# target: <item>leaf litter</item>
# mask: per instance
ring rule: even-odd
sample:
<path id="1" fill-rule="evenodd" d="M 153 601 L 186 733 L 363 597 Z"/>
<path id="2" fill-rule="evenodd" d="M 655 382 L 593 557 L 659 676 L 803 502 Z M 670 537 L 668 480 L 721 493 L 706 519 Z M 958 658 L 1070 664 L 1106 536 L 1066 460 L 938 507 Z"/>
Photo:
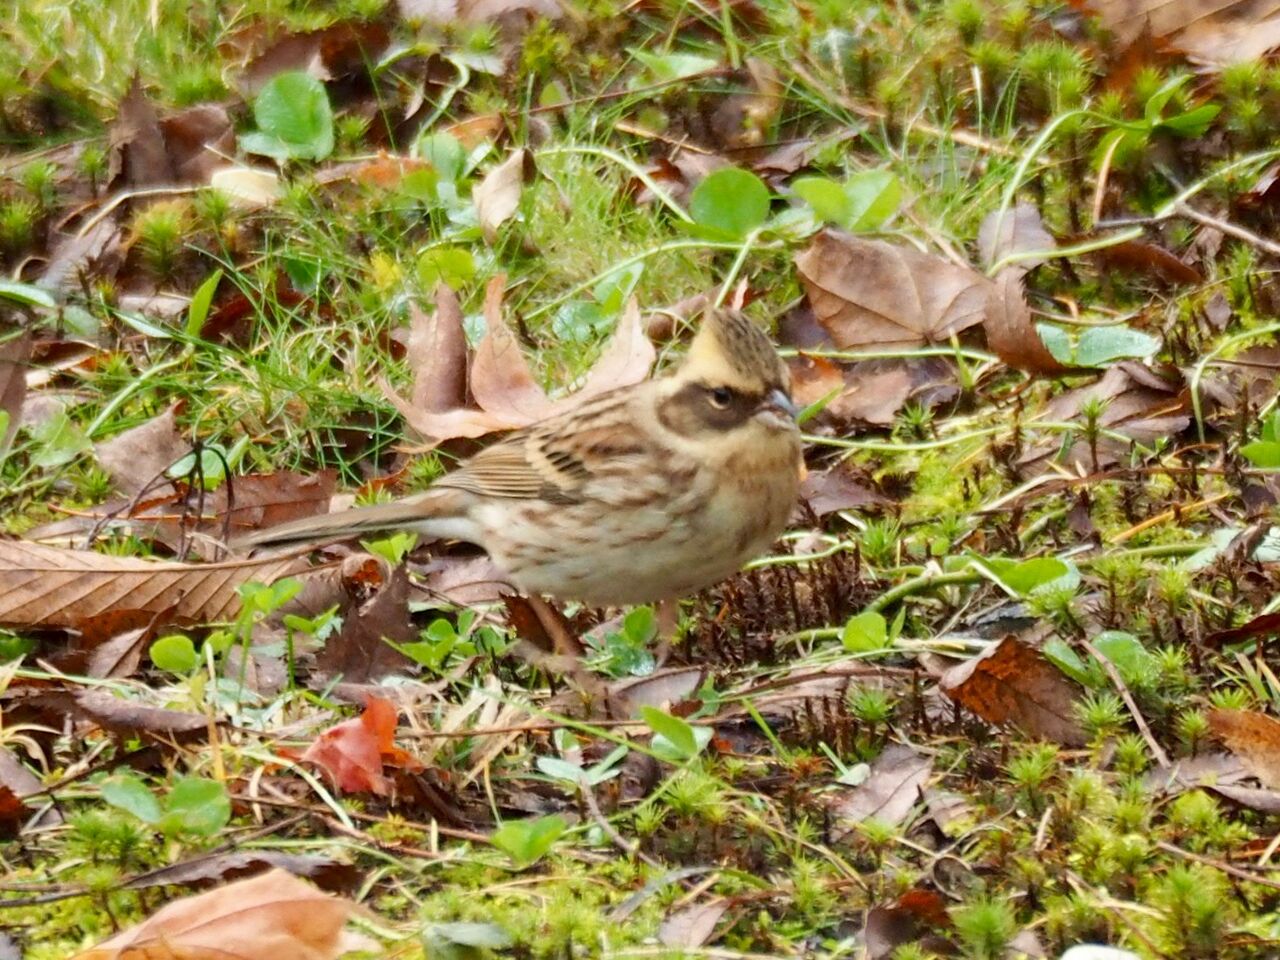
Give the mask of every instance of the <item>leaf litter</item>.
<path id="1" fill-rule="evenodd" d="M 163 796 L 183 772 L 223 787 L 252 842 L 343 843 L 345 882 L 435 952 L 513 950 L 548 957 L 602 941 L 573 914 L 563 939 L 532 904 L 573 902 L 595 917 L 645 891 L 618 940 L 781 955 L 839 939 L 882 957 L 909 943 L 940 953 L 1059 955 L 1084 938 L 1178 956 L 1178 893 L 1230 876 L 1211 955 L 1250 956 L 1276 802 L 1267 608 L 1280 583 L 1269 513 L 1280 492 L 1260 452 L 1275 441 L 1274 289 L 1266 259 L 1274 160 L 1217 179 L 1218 165 L 1268 143 L 1269 75 L 1223 65 L 1270 40 L 1273 12 L 1258 4 L 1092 3 L 1089 9 L 1153 72 L 1186 56 L 1201 77 L 1168 101 L 1151 146 L 1100 171 L 1090 151 L 1111 128 L 1096 114 L 1031 157 L 1029 142 L 1084 88 L 1112 82 L 1127 123 L 1152 104 L 1071 15 L 966 18 L 966 9 L 877 8 L 876 44 L 856 46 L 841 20 L 785 65 L 754 47 L 775 14 L 752 1 L 675 19 L 642 2 L 606 31 L 587 31 L 595 14 L 550 3 L 446 1 L 301 32 L 252 18 L 223 33 L 227 101 L 182 106 L 145 58 L 116 109 L 103 183 L 49 153 L 62 194 L 19 248 L 0 251 L 15 281 L 37 278 L 59 301 L 12 310 L 24 330 L 0 357 L 0 406 L 9 414 L 5 481 L 18 502 L 1 583 L 26 660 L 0 673 L 7 737 L 26 784 L 0 797 L 0 829 L 25 831 L 44 794 L 76 815 L 62 831 L 25 834 L 20 883 L 81 897 L 86 867 L 44 871 L 99 803 L 99 774 L 126 762 Z M 589 662 L 568 674 L 506 654 L 529 637 L 494 601 L 500 572 L 459 544 L 371 544 L 380 558 L 333 549 L 318 568 L 288 557 L 242 566 L 217 562 L 222 536 L 343 506 L 339 486 L 370 497 L 425 483 L 475 443 L 649 374 L 694 305 L 730 297 L 777 328 L 811 437 L 802 505 L 770 557 L 686 605 L 670 664 L 653 669 L 656 614 L 568 609 L 558 621 Z M 344 160 L 247 173 L 229 132 L 270 77 L 298 68 L 319 79 L 341 118 Z M 314 864 L 226 850 L 184 870 L 155 865 L 197 848 L 143 829 L 140 859 L 114 864 L 112 908 L 132 919 L 157 903 L 124 892 Z M 699 181 L 729 166 L 759 174 L 768 206 L 748 246 L 696 250 L 699 233 L 678 226 Z M 896 177 L 896 217 L 876 236 L 818 228 L 796 178 Z M 599 360 L 586 371 L 545 319 L 628 257 L 646 266 L 635 292 L 602 313 Z M 231 213 L 197 194 L 175 271 L 165 276 L 134 191 L 204 183 L 247 181 Z M 285 934 L 292 909 L 272 913 L 275 894 L 234 883 L 219 947 Z M 174 476 L 138 493 L 195 445 L 243 443 L 236 476 L 214 490 Z M 1005 46 L 1019 80 L 1008 127 L 972 105 L 975 78 L 997 98 Z M 1152 198 L 1213 179 L 1189 224 L 1150 222 Z M 193 957 L 209 948 L 179 923 L 94 956 L 178 947 Z M 661 727 L 700 754 L 684 765 L 653 757 L 644 706 L 668 714 Z M 926 36 L 937 90 L 897 70 L 881 46 L 916 49 Z M 414 261 L 419 251 L 445 245 L 472 265 L 444 284 Z M 628 54 L 607 81 L 575 72 L 580 48 L 616 57 L 622 35 Z M 587 116 L 616 164 L 559 141 Z M 1178 134 L 1177 110 L 1224 105 L 1207 136 Z M 939 119 L 905 99 L 952 90 L 967 105 Z M 227 273 L 201 323 L 190 296 L 215 265 Z M 41 195 L 39 170 L 4 183 L 0 203 Z M 404 343 L 409 393 L 378 391 Z M 536 252 L 571 236 L 576 258 L 545 270 Z M 262 585 L 284 577 L 302 588 L 278 610 Z M 184 673 L 159 651 L 185 642 L 197 659 Z M 514 867 L 536 899 L 504 904 Z M 54 933 L 77 946 L 108 934 L 102 927 Z M 407 860 L 430 861 L 441 882 L 426 889 Z M 298 376 L 282 345 L 296 343 L 314 364 Z M 1001 925 L 1000 947 L 978 947 L 984 920 Z M 4 105 L 19 138 L 32 102 Z M 433 449 L 397 449 L 402 423 Z M 1090 647 L 1130 653 L 1100 671 Z M 1029 161 L 1008 193 L 1007 156 Z M 452 32 L 460 22 L 485 25 L 463 45 Z M 1132 836 L 1143 840 L 1141 870 L 1129 870 Z M 201 914 L 222 924 L 224 906 L 201 900 Z M 137 551 L 216 562 L 144 561 Z M 329 956 L 330 942 L 279 948 Z M 229 629 L 253 635 L 222 650 Z M 1089 225 L 1090 206 L 1118 219 Z M 607 228 L 578 235 L 590 215 Z"/>

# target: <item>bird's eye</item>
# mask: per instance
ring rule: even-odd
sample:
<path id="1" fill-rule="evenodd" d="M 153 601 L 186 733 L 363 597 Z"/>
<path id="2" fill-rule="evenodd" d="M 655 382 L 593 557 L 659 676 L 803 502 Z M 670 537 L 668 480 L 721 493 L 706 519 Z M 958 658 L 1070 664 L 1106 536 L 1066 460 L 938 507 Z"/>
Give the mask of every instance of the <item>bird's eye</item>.
<path id="1" fill-rule="evenodd" d="M 719 409 L 725 409 L 729 407 L 733 398 L 733 393 L 728 387 L 718 387 L 711 390 L 709 396 L 711 404 Z"/>

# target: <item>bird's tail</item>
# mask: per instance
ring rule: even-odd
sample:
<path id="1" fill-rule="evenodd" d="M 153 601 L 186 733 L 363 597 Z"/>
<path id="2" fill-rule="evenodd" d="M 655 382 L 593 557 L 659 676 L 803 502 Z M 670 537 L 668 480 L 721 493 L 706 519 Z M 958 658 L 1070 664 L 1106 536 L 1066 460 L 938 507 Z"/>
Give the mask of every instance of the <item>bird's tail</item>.
<path id="1" fill-rule="evenodd" d="M 457 491 L 438 489 L 393 502 L 344 510 L 300 519 L 259 530 L 232 539 L 230 547 L 236 553 L 264 546 L 282 546 L 331 542 L 398 529 L 408 529 L 434 536 L 454 536 L 450 529 L 459 517 L 462 499 Z"/>

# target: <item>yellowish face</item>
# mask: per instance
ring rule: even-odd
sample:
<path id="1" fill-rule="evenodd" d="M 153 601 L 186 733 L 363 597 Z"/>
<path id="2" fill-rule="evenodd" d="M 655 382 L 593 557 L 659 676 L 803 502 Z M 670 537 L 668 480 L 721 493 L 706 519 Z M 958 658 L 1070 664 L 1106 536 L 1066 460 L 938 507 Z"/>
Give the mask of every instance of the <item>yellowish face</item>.
<path id="1" fill-rule="evenodd" d="M 762 440 L 775 431 L 796 432 L 796 409 L 791 399 L 789 372 L 766 335 L 739 313 L 717 312 L 707 316 L 684 361 L 672 379 L 669 395 L 660 405 L 659 417 L 667 428 L 684 437 L 707 439 L 737 431 L 759 434 Z"/>

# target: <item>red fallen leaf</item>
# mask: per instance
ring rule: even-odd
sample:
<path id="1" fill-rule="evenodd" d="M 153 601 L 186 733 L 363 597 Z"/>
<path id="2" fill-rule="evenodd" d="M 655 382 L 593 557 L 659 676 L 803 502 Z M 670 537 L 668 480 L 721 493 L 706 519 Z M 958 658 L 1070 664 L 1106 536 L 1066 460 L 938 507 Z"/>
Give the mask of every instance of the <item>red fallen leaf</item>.
<path id="1" fill-rule="evenodd" d="M 1083 746 L 1087 739 L 1074 714 L 1074 707 L 1078 694 L 1077 688 L 1037 650 L 1011 637 L 995 645 L 982 654 L 946 671 L 939 681 L 940 688 L 947 696 L 988 722 L 997 725 L 1014 724 L 1030 734 L 1068 746 Z"/>
<path id="2" fill-rule="evenodd" d="M 338 788 L 345 792 L 369 792 L 385 796 L 390 792 L 391 783 L 382 773 L 384 761 L 404 767 L 416 763 L 411 755 L 393 745 L 398 711 L 390 701 L 370 696 L 360 717 L 342 722 L 320 734 L 301 756 L 301 760 L 315 763 L 327 773 Z"/>

